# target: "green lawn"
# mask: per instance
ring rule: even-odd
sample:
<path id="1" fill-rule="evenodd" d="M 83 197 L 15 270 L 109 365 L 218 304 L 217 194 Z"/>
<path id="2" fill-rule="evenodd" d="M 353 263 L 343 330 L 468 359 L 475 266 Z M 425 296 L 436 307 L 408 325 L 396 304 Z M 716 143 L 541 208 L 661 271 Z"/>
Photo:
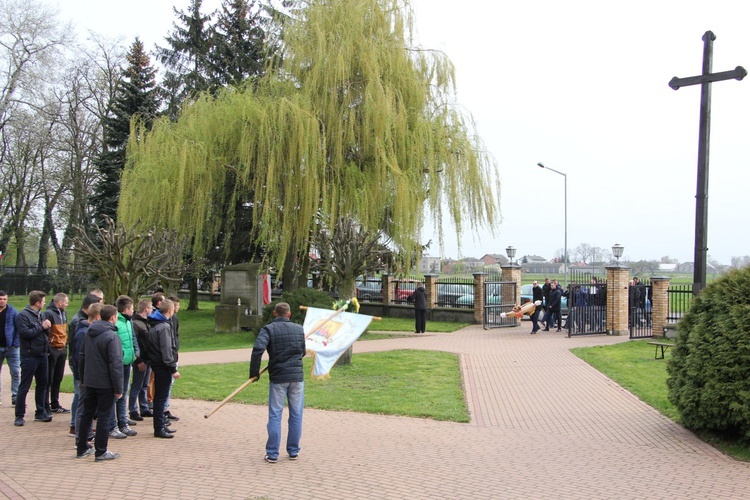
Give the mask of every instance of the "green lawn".
<path id="1" fill-rule="evenodd" d="M 604 346 L 571 349 L 573 353 L 656 409 L 661 413 L 676 422 L 680 422 L 679 413 L 668 398 L 666 363 L 671 354 L 671 349 L 667 349 L 664 360 L 654 358 L 654 346 L 648 345 L 646 340 L 639 340 Z M 699 437 L 724 452 L 739 460 L 750 461 L 750 447 L 732 441 L 728 441 L 716 435 L 701 433 Z"/>
<path id="2" fill-rule="evenodd" d="M 469 414 L 463 395 L 458 354 L 429 351 L 402 350 L 355 355 L 351 365 L 333 368 L 330 380 L 314 381 L 309 379 L 312 358 L 305 358 L 305 374 L 306 380 L 305 407 L 338 411 L 350 411 L 427 418 L 444 421 L 469 422 Z M 176 398 L 220 401 L 249 378 L 249 361 L 244 363 L 236 363 L 186 366 L 180 368 L 181 378 L 174 384 L 172 395 Z M 268 400 L 268 376 L 264 375 L 257 383 L 252 384 L 232 400 L 239 403 L 265 405 Z M 62 392 L 72 392 L 72 377 L 66 376 L 61 387 Z"/>

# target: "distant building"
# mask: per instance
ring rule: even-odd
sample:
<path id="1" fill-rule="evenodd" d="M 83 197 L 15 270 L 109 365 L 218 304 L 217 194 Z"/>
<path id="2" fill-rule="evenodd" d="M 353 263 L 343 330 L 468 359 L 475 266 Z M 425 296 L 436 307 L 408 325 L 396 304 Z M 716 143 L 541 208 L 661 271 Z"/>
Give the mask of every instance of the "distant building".
<path id="1" fill-rule="evenodd" d="M 678 264 L 674 263 L 660 263 L 659 266 L 659 271 L 663 273 L 675 273 L 678 266 Z"/>
<path id="2" fill-rule="evenodd" d="M 544 263 L 548 261 L 544 258 L 540 256 L 536 255 L 525 255 L 519 259 L 519 262 L 524 263 Z"/>
<path id="3" fill-rule="evenodd" d="M 677 265 L 674 271 L 678 273 L 690 274 L 694 273 L 694 262 L 684 262 L 684 263 Z M 707 262 L 706 267 L 706 272 L 710 274 L 717 274 L 721 272 L 721 270 L 715 266 Z"/>
<path id="4" fill-rule="evenodd" d="M 562 263 L 548 262 L 528 262 L 521 265 L 523 273 L 544 274 L 562 274 L 564 271 L 564 267 Z"/>
<path id="5" fill-rule="evenodd" d="M 440 258 L 436 257 L 423 256 L 420 260 L 418 264 L 418 269 L 419 273 L 424 274 L 438 274 L 442 272 L 442 262 Z"/>
<path id="6" fill-rule="evenodd" d="M 499 265 L 503 265 L 509 262 L 508 258 L 504 255 L 500 254 L 485 254 L 480 260 L 486 265 L 493 265 L 497 264 Z"/>

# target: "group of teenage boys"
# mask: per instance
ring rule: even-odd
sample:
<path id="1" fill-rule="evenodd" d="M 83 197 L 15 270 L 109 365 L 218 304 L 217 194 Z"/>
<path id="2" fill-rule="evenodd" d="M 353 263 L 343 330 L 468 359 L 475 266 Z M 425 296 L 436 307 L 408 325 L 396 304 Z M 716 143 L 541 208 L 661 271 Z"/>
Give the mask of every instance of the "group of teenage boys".
<path id="1" fill-rule="evenodd" d="M 180 419 L 168 411 L 172 382 L 180 376 L 176 366 L 179 346 L 178 297 L 166 298 L 159 291 L 135 304 L 129 296 L 119 296 L 113 305 L 104 305 L 102 290 L 93 290 L 84 299 L 80 310 L 68 324 L 66 310 L 69 300 L 66 294 L 57 293 L 45 311 L 46 293 L 39 291 L 29 293 L 29 305 L 19 312 L 9 303 L 7 293 L 0 291 L 0 326 L 5 330 L 0 337 L 0 370 L 3 360 L 7 359 L 11 377 L 12 403 L 15 407 L 15 426 L 25 426 L 26 400 L 31 384 L 35 381 L 35 405 L 34 422 L 51 422 L 54 414 L 70 414 L 70 437 L 76 437 L 77 458 L 94 454 L 96 461 L 117 459 L 119 454 L 108 451 L 108 438 L 123 439 L 138 433 L 131 428 L 148 416 L 153 419 L 154 437 L 171 439 L 176 431 L 170 428 L 171 422 Z M 66 358 L 70 365 L 74 380 L 74 395 L 71 409 L 64 408 L 59 401 L 60 384 L 63 378 Z M 95 435 L 91 430 L 93 419 L 97 420 Z"/>

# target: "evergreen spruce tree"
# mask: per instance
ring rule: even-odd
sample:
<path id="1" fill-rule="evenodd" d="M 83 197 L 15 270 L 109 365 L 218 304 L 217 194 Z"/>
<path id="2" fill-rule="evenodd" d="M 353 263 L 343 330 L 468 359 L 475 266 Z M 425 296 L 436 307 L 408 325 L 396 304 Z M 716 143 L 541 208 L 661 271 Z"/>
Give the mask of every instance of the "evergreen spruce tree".
<path id="1" fill-rule="evenodd" d="M 211 45 L 211 34 L 210 21 L 212 16 L 201 13 L 202 0 L 190 0 L 190 4 L 187 10 L 183 11 L 173 8 L 177 21 L 173 23 L 173 31 L 166 37 L 167 47 L 156 47 L 157 58 L 167 69 L 162 86 L 162 91 L 166 105 L 166 111 L 171 120 L 176 120 L 180 109 L 184 101 L 201 92 L 209 89 L 209 52 Z"/>
<path id="2" fill-rule="evenodd" d="M 95 187 L 95 192 L 91 199 L 91 204 L 97 219 L 97 224 L 101 225 L 105 215 L 116 221 L 120 190 L 120 182 L 126 159 L 126 148 L 130 135 L 131 118 L 137 116 L 144 126 L 149 129 L 158 110 L 159 104 L 156 93 L 155 70 L 151 65 L 149 57 L 146 53 L 142 42 L 136 38 L 127 56 L 128 66 L 123 70 L 112 108 L 112 115 L 105 118 L 103 136 L 103 150 L 95 162 L 100 177 Z"/>
<path id="3" fill-rule="evenodd" d="M 263 28 L 264 20 L 255 1 L 251 0 L 225 0 L 221 7 L 211 34 L 211 46 L 209 54 L 209 59 L 212 87 L 241 84 L 247 79 L 263 75 L 266 62 L 266 58 L 264 45 L 265 33 Z"/>

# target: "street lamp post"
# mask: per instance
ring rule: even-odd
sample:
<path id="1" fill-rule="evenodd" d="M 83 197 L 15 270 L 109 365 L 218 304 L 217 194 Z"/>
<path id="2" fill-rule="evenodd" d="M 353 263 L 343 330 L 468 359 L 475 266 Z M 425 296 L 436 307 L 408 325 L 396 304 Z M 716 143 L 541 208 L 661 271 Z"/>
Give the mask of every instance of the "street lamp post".
<path id="1" fill-rule="evenodd" d="M 563 176 L 564 178 L 564 233 L 564 267 L 565 281 L 567 285 L 568 274 L 567 276 L 568 268 L 567 235 L 567 177 L 566 173 L 561 172 L 551 168 L 547 167 L 541 163 L 536 164 L 541 168 L 549 170 Z"/>

